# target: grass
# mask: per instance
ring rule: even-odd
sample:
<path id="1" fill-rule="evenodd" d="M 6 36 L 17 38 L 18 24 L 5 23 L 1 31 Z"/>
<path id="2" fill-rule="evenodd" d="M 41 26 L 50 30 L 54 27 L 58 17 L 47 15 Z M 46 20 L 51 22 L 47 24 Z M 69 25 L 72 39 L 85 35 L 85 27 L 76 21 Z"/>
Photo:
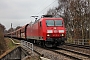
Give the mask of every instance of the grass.
<path id="1" fill-rule="evenodd" d="M 11 40 L 9 38 L 5 38 L 6 43 L 8 48 L 6 49 L 12 49 L 16 47 L 18 45 L 13 44 Z"/>

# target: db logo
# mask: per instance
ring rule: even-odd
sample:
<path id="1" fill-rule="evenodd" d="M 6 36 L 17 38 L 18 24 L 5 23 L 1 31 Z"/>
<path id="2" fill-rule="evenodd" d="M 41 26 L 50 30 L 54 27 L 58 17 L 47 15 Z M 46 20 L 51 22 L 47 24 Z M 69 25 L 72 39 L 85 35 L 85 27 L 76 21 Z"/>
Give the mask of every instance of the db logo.
<path id="1" fill-rule="evenodd" d="M 54 33 L 57 33 L 59 31 L 55 30 L 54 29 Z"/>

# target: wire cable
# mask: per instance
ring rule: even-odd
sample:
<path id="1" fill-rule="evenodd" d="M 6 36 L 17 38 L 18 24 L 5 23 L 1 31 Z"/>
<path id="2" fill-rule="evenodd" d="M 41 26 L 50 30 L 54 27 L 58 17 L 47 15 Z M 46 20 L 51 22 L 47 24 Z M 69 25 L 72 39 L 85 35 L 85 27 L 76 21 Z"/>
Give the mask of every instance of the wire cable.
<path id="1" fill-rule="evenodd" d="M 36 13 L 37 9 L 38 9 L 42 8 L 40 7 L 46 5 L 44 3 L 48 2 L 46 1 L 48 0 L 45 0 L 39 7 L 34 10 Z"/>
<path id="2" fill-rule="evenodd" d="M 42 10 L 38 13 L 37 14 L 37 15 L 43 11 L 47 8 L 54 3 L 55 3 L 56 0 L 54 0 L 54 1 Z"/>

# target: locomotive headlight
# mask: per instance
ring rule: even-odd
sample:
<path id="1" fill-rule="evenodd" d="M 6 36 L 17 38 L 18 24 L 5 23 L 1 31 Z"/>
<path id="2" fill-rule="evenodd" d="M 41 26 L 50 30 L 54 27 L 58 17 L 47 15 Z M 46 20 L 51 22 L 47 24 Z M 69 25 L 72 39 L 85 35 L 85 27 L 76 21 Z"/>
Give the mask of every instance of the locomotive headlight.
<path id="1" fill-rule="evenodd" d="M 51 30 L 47 30 L 47 33 L 53 33 L 53 31 Z"/>
<path id="2" fill-rule="evenodd" d="M 59 33 L 64 33 L 64 30 L 59 30 Z"/>
<path id="3" fill-rule="evenodd" d="M 64 36 L 64 34 L 61 34 L 61 36 Z"/>
<path id="4" fill-rule="evenodd" d="M 47 36 L 50 36 L 50 34 L 47 34 Z"/>
<path id="5" fill-rule="evenodd" d="M 61 34 L 59 35 L 63 37 L 64 35 L 65 34 Z"/>

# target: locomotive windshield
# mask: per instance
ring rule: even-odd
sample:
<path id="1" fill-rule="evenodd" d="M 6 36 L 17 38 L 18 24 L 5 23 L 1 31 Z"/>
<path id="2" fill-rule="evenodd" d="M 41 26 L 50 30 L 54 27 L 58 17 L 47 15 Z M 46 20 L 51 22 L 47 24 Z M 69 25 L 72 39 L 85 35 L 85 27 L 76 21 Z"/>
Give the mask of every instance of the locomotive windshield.
<path id="1" fill-rule="evenodd" d="M 49 26 L 62 26 L 62 20 L 46 20 L 46 25 Z"/>
<path id="2" fill-rule="evenodd" d="M 49 26 L 54 26 L 54 20 L 46 20 L 46 25 Z"/>

